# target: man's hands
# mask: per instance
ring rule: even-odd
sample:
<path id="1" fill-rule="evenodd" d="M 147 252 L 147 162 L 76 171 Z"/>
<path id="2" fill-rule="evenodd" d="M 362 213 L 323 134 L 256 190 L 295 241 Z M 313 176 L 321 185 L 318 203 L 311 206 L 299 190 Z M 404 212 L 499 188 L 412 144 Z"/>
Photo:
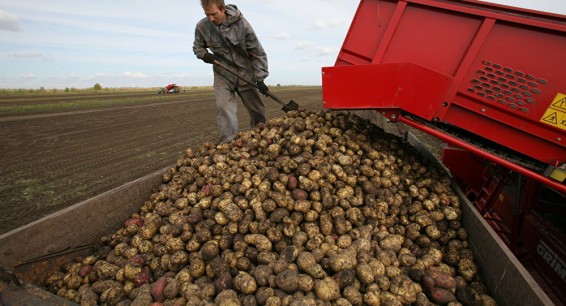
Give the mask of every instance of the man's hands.
<path id="1" fill-rule="evenodd" d="M 212 64 L 213 64 L 215 59 L 216 59 L 214 55 L 214 54 L 207 52 L 202 58 L 202 59 L 205 63 Z"/>
<path id="2" fill-rule="evenodd" d="M 267 95 L 267 93 L 269 90 L 267 86 L 264 82 L 265 81 L 257 81 L 257 86 L 260 92 L 261 93 L 265 95 Z"/>

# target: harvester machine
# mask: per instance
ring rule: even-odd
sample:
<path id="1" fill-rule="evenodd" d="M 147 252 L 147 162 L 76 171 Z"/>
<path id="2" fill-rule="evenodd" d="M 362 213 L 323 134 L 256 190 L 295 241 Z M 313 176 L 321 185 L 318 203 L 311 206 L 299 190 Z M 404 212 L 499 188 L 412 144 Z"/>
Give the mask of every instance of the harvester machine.
<path id="1" fill-rule="evenodd" d="M 472 0 L 361 0 L 334 66 L 322 68 L 323 99 L 324 107 L 330 109 L 370 109 L 380 113 L 392 122 L 400 122 L 439 138 L 444 144 L 441 160 L 469 200 L 555 303 L 566 304 L 566 59 L 566 16 Z"/>
<path id="2" fill-rule="evenodd" d="M 165 87 L 161 88 L 158 92 L 160 94 L 177 93 L 179 93 L 181 89 L 180 88 L 178 85 L 174 84 L 170 84 Z"/>

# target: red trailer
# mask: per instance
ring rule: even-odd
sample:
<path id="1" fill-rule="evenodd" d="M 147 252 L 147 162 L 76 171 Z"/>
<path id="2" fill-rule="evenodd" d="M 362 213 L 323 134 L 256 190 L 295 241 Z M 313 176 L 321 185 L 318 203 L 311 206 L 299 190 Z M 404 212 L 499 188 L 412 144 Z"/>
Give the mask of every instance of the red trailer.
<path id="1" fill-rule="evenodd" d="M 566 303 L 566 66 L 566 16 L 498 5 L 480 1 L 432 0 L 361 0 L 334 67 L 322 68 L 323 106 L 330 109 L 374 109 L 392 121 L 401 122 L 436 136 L 448 144 L 443 151 L 443 161 L 468 197 L 510 248 L 547 290 L 556 303 Z"/>

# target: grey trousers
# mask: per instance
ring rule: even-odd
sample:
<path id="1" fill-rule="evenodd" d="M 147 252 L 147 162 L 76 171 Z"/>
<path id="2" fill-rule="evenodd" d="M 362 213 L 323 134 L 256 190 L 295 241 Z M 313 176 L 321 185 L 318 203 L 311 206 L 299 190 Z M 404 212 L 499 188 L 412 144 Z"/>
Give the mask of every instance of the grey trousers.
<path id="1" fill-rule="evenodd" d="M 214 88 L 216 100 L 216 110 L 217 108 L 216 118 L 220 136 L 218 143 L 220 144 L 228 142 L 235 138 L 238 132 L 237 103 L 236 95 L 239 96 L 250 117 L 250 127 L 254 127 L 258 124 L 266 121 L 265 114 L 265 107 L 257 89 L 252 87 L 236 91 L 232 90 L 222 78 L 214 75 Z"/>

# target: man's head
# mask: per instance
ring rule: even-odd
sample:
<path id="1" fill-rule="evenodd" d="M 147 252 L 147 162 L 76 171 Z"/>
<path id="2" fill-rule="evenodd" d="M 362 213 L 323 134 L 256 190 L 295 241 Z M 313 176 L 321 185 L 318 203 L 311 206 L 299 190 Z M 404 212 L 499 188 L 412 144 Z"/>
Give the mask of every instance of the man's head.
<path id="1" fill-rule="evenodd" d="M 226 14 L 226 9 L 225 5 L 224 0 L 201 0 L 201 5 L 207 17 L 210 21 L 216 25 L 220 25 L 224 23 L 227 19 Z"/>

